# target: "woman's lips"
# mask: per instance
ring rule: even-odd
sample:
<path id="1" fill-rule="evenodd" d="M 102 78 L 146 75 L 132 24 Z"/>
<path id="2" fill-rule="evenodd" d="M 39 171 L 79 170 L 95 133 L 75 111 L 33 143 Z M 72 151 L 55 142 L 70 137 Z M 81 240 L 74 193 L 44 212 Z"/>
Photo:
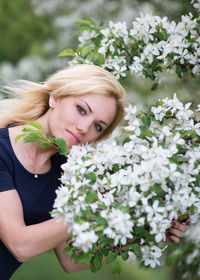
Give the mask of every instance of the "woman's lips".
<path id="1" fill-rule="evenodd" d="M 77 143 L 80 143 L 80 140 L 78 136 L 72 132 L 68 130 L 67 131 L 70 135 L 73 140 Z"/>

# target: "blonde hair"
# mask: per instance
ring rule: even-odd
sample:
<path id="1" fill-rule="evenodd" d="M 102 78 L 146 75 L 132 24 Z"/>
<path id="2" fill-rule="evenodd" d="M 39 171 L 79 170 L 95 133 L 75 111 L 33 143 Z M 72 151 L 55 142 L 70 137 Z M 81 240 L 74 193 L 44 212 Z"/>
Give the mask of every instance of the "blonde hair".
<path id="1" fill-rule="evenodd" d="M 81 95 L 93 93 L 101 94 L 114 97 L 116 101 L 117 109 L 116 115 L 113 121 L 97 140 L 99 140 L 107 137 L 119 123 L 122 119 L 124 115 L 124 106 L 125 92 L 123 88 L 111 73 L 98 66 L 82 64 L 67 68 L 66 68 L 57 72 L 51 76 L 43 83 L 39 84 L 21 80 L 18 86 L 3 87 L 8 94 L 14 94 L 14 97 L 0 101 L 0 127 L 3 127 L 9 124 L 13 124 L 17 125 L 26 123 L 28 121 L 37 119 L 47 112 L 49 108 L 49 97 L 53 96 L 57 99 L 72 95 Z"/>

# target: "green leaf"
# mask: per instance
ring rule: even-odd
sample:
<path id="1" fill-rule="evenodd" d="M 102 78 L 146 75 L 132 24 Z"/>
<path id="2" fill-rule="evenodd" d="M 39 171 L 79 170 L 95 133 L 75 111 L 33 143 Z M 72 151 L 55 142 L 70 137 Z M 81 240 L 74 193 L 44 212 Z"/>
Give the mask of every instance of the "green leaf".
<path id="1" fill-rule="evenodd" d="M 94 59 L 94 54 L 95 53 L 91 52 L 87 55 L 87 59 L 92 62 L 94 63 L 95 57 Z"/>
<path id="2" fill-rule="evenodd" d="M 132 140 L 128 137 L 127 137 L 123 140 L 122 145 L 124 145 L 126 143 L 130 142 Z"/>
<path id="3" fill-rule="evenodd" d="M 86 30 L 92 30 L 93 28 L 91 26 L 87 25 L 82 25 L 76 30 L 75 31 L 73 34 L 75 36 L 79 33 Z"/>
<path id="4" fill-rule="evenodd" d="M 146 115 L 141 118 L 141 119 L 146 128 L 150 126 L 151 122 L 151 117 L 147 115 Z"/>
<path id="5" fill-rule="evenodd" d="M 163 196 L 165 193 L 165 191 L 160 187 L 162 186 L 156 185 L 153 187 L 153 191 L 159 196 Z"/>
<path id="6" fill-rule="evenodd" d="M 176 72 L 179 78 L 182 78 L 182 69 L 180 65 L 176 65 Z"/>
<path id="7" fill-rule="evenodd" d="M 152 70 L 148 69 L 145 69 L 144 72 L 145 77 L 147 78 L 148 77 L 152 79 L 153 80 L 155 80 L 155 75 Z"/>
<path id="8" fill-rule="evenodd" d="M 59 149 L 59 153 L 63 155 L 65 155 L 70 152 L 68 151 L 66 143 L 64 139 L 62 138 L 55 138 L 55 142 Z"/>
<path id="9" fill-rule="evenodd" d="M 15 137 L 15 143 L 22 137 L 28 135 L 26 134 L 21 134 Z"/>
<path id="10" fill-rule="evenodd" d="M 90 262 L 90 270 L 95 273 L 96 272 L 100 270 L 102 266 L 102 256 L 100 254 L 96 253 L 92 258 Z"/>
<path id="11" fill-rule="evenodd" d="M 118 169 L 120 169 L 118 164 L 113 164 L 113 171 L 116 172 L 120 170 Z"/>
<path id="12" fill-rule="evenodd" d="M 41 141 L 40 144 L 41 149 L 42 148 L 46 148 L 50 147 L 50 143 L 47 141 Z"/>
<path id="13" fill-rule="evenodd" d="M 107 209 L 107 206 L 103 204 L 98 204 L 98 208 L 101 209 Z"/>
<path id="14" fill-rule="evenodd" d="M 125 261 L 129 258 L 129 254 L 126 252 L 125 252 L 121 254 L 123 260 Z"/>
<path id="15" fill-rule="evenodd" d="M 92 257 L 92 253 L 88 252 L 86 253 L 81 252 L 82 254 L 80 258 L 80 262 L 83 264 L 88 264 L 90 261 Z"/>
<path id="16" fill-rule="evenodd" d="M 150 242 L 154 242 L 155 240 L 155 235 L 149 234 L 148 233 L 145 239 L 145 240 L 148 244 Z"/>
<path id="17" fill-rule="evenodd" d="M 178 156 L 174 154 L 170 159 L 169 157 L 170 162 L 174 163 L 179 164 Z"/>
<path id="18" fill-rule="evenodd" d="M 87 46 L 84 46 L 81 52 L 82 56 L 84 57 L 89 53 L 91 52 L 91 47 L 86 45 Z"/>
<path id="19" fill-rule="evenodd" d="M 36 142 L 41 140 L 42 136 L 40 135 L 35 134 L 31 134 L 27 136 L 24 138 L 24 143 L 32 142 Z"/>
<path id="20" fill-rule="evenodd" d="M 196 132 L 192 130 L 187 130 L 183 132 L 183 137 L 188 136 L 186 135 L 196 136 Z"/>
<path id="21" fill-rule="evenodd" d="M 140 246 L 137 244 L 133 244 L 135 243 L 131 244 L 130 245 L 130 246 L 132 250 L 132 252 L 137 256 L 135 257 L 139 257 L 141 253 L 140 250 Z"/>
<path id="22" fill-rule="evenodd" d="M 103 231 L 105 227 L 102 225 L 101 225 L 95 228 L 95 230 L 96 234 L 98 232 L 102 232 Z"/>
<path id="23" fill-rule="evenodd" d="M 102 65 L 104 63 L 105 59 L 103 55 L 99 53 L 95 53 L 94 56 L 94 61 L 98 63 L 98 65 Z"/>
<path id="24" fill-rule="evenodd" d="M 108 223 L 106 219 L 100 216 L 97 216 L 96 219 L 97 223 L 104 226 L 105 228 L 108 224 Z"/>
<path id="25" fill-rule="evenodd" d="M 165 41 L 167 41 L 168 38 L 166 29 L 162 29 L 161 34 L 161 39 Z"/>
<path id="26" fill-rule="evenodd" d="M 191 215 L 194 215 L 196 207 L 193 205 L 190 207 L 190 211 Z"/>
<path id="27" fill-rule="evenodd" d="M 113 244 L 113 239 L 106 237 L 104 237 L 100 245 L 102 249 L 103 248 L 109 246 L 110 248 L 111 244 Z"/>
<path id="28" fill-rule="evenodd" d="M 88 20 L 76 20 L 75 23 L 86 24 L 90 24 L 96 26 L 96 24 L 94 23 L 95 22 L 90 19 L 86 19 Z"/>
<path id="29" fill-rule="evenodd" d="M 26 133 L 34 133 L 36 132 L 41 133 L 36 130 L 28 127 L 25 127 L 22 131 Z"/>
<path id="30" fill-rule="evenodd" d="M 114 259 L 115 261 L 117 257 L 117 253 L 116 252 L 112 252 L 110 253 L 109 253 L 106 259 L 106 263 L 108 264 L 114 261 Z"/>
<path id="31" fill-rule="evenodd" d="M 29 121 L 24 124 L 26 125 L 30 125 L 40 130 L 44 130 L 44 129 L 40 123 L 39 122 Z"/>
<path id="32" fill-rule="evenodd" d="M 90 182 L 88 183 L 93 184 L 95 183 L 97 178 L 96 179 L 96 174 L 92 172 L 90 172 L 85 175 L 86 179 L 90 180 Z"/>
<path id="33" fill-rule="evenodd" d="M 158 83 L 154 83 L 152 87 L 151 86 L 151 91 L 153 91 L 157 89 L 158 87 Z"/>
<path id="34" fill-rule="evenodd" d="M 89 204 L 90 203 L 94 201 L 94 200 L 98 198 L 97 194 L 93 192 L 90 192 L 86 195 L 85 202 Z"/>
<path id="35" fill-rule="evenodd" d="M 60 53 L 59 54 L 58 56 L 60 57 L 67 56 L 71 56 L 75 57 L 76 56 L 74 51 L 71 49 L 66 49 Z"/>

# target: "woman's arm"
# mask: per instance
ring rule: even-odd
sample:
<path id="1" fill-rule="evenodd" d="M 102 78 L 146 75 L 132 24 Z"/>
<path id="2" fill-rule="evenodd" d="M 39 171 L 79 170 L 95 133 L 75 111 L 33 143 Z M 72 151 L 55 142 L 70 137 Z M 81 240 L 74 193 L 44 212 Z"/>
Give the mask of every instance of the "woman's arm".
<path id="1" fill-rule="evenodd" d="M 67 230 L 69 225 L 65 224 L 65 226 L 63 222 L 57 222 L 55 218 L 35 225 L 26 226 L 24 221 L 22 204 L 16 190 L 10 190 L 6 191 L 0 192 L 0 238 L 5 245 L 8 249 L 14 256 L 19 262 L 24 262 L 53 248 L 54 248 L 71 236 L 70 235 Z"/>

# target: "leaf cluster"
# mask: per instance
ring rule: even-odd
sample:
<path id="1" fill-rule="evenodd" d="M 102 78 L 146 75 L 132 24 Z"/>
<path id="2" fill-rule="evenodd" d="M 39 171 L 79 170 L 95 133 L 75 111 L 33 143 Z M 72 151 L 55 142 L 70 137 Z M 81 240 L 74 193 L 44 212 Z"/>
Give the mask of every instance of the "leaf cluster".
<path id="1" fill-rule="evenodd" d="M 22 131 L 22 134 L 18 134 L 20 135 L 16 136 L 15 141 L 16 142 L 21 138 L 23 137 L 23 141 L 24 143 L 35 142 L 39 142 L 40 147 L 43 148 L 47 148 L 52 147 L 59 151 L 59 152 L 61 155 L 65 155 L 69 153 L 69 151 L 67 148 L 66 143 L 64 139 L 55 137 L 56 136 L 48 137 L 47 137 L 42 126 L 39 122 L 32 121 L 28 121 Z"/>

